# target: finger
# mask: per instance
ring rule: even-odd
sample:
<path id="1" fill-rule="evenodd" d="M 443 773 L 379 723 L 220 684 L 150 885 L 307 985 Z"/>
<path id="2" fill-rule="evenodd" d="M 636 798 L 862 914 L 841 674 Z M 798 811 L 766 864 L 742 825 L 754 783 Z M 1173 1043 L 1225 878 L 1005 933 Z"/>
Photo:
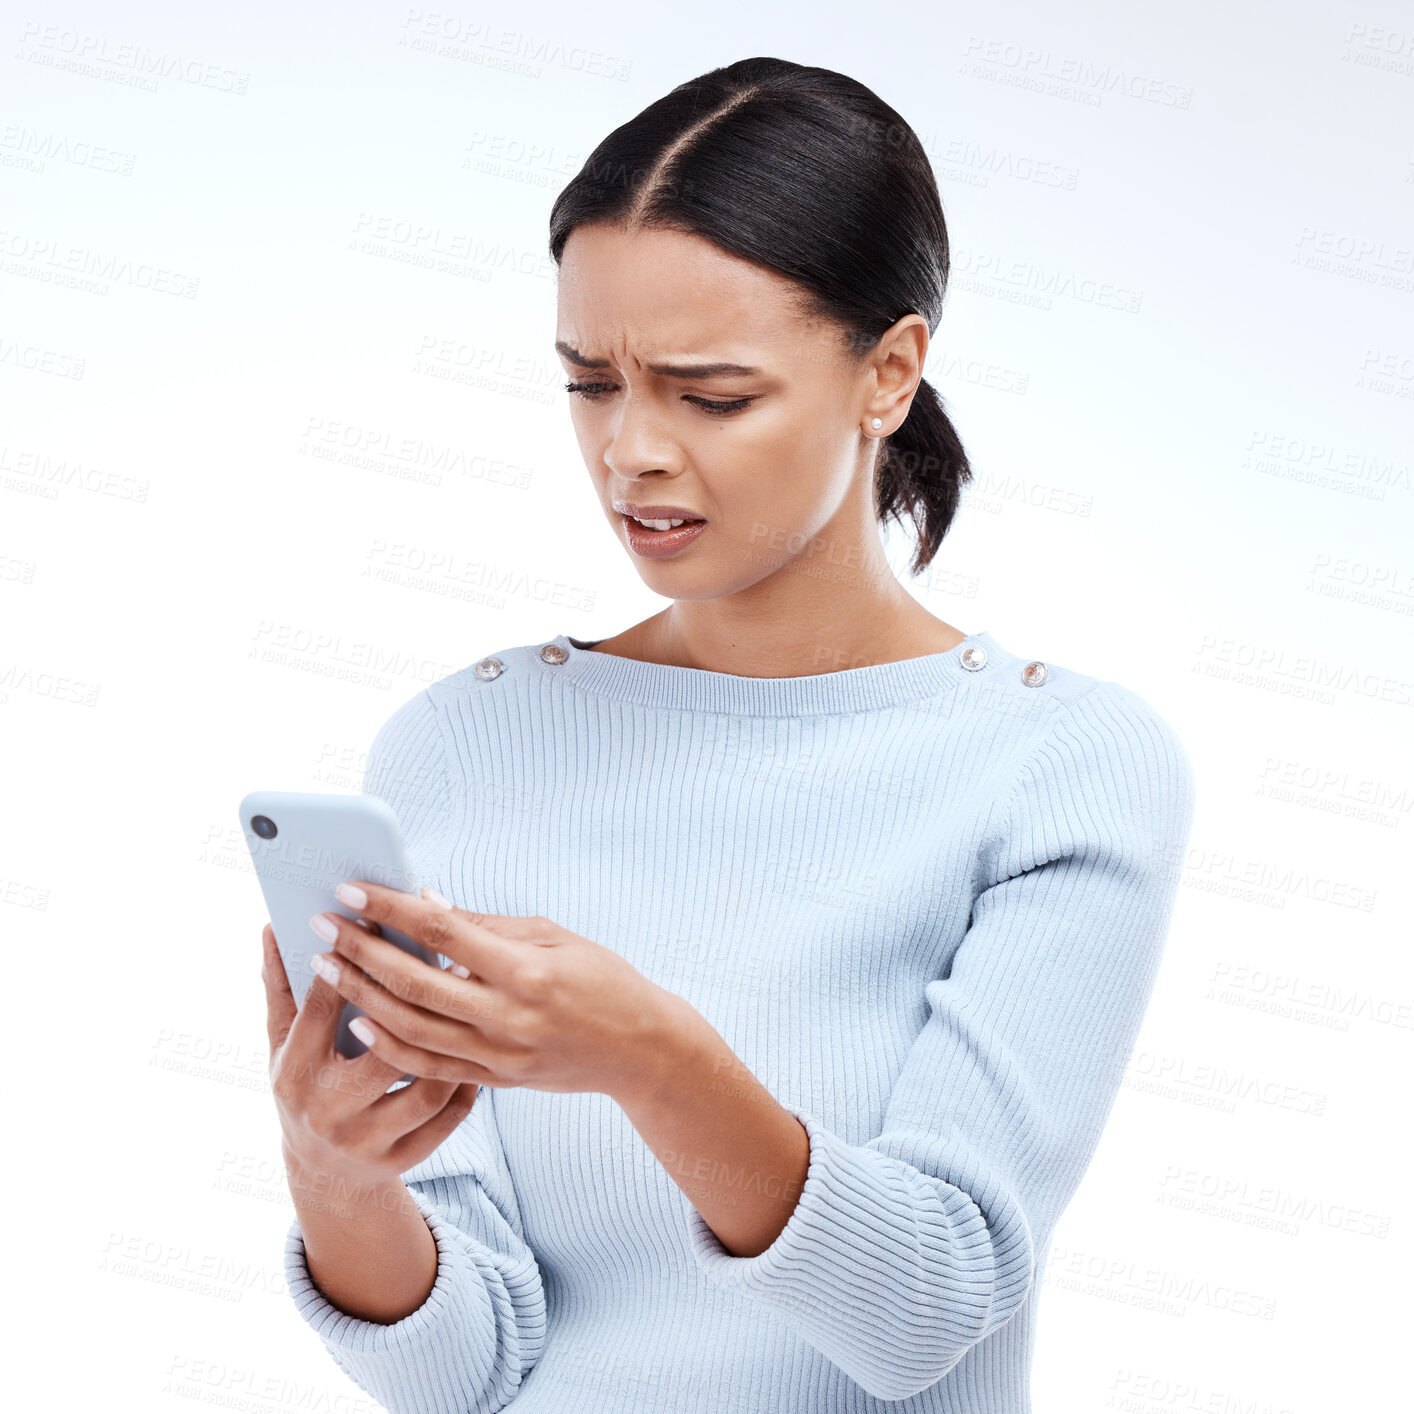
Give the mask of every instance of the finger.
<path id="1" fill-rule="evenodd" d="M 402 1139 L 388 1148 L 389 1155 L 401 1173 L 412 1167 L 437 1149 L 460 1125 L 472 1111 L 480 1089 L 476 1083 L 463 1083 L 453 1087 L 442 1108 L 429 1119 L 405 1133 Z M 415 1086 L 410 1086 L 389 1099 L 395 1102 Z"/>
<path id="2" fill-rule="evenodd" d="M 280 1057 L 280 1075 L 301 1088 L 335 1092 L 349 1102 L 348 1108 L 359 1110 L 376 1102 L 405 1071 L 392 1068 L 384 1059 L 367 1051 L 351 1059 L 335 1050 L 342 1015 L 348 998 L 322 977 L 315 974 L 295 1017 Z"/>
<path id="3" fill-rule="evenodd" d="M 272 923 L 267 923 L 262 932 L 263 959 L 261 973 L 265 985 L 267 1004 L 267 1031 L 269 1050 L 271 1056 L 283 1044 L 298 1010 L 276 945 Z"/>
<path id="4" fill-rule="evenodd" d="M 458 1088 L 455 1082 L 415 1078 L 395 1090 L 387 1091 L 387 1085 L 401 1079 L 401 1073 L 390 1080 L 369 1079 L 375 1074 L 371 1067 L 361 1066 L 366 1061 L 381 1065 L 366 1052 L 354 1061 L 343 1061 L 336 1067 L 339 1094 L 321 1120 L 336 1143 L 351 1145 L 350 1151 L 384 1158 L 390 1148 L 411 1131 L 439 1113 Z M 352 1078 L 362 1074 L 362 1083 Z"/>
<path id="5" fill-rule="evenodd" d="M 528 1048 L 494 1045 L 465 1028 L 447 1044 L 455 1048 L 446 1050 L 409 1042 L 383 1024 L 383 1018 L 366 1015 L 356 1019 L 360 1029 L 371 1034 L 371 1039 L 365 1038 L 371 1053 L 383 1058 L 400 1074 L 411 1074 L 422 1079 L 505 1086 L 522 1083 L 531 1053 Z"/>
<path id="6" fill-rule="evenodd" d="M 513 932 L 536 924 L 540 921 L 470 913 L 461 909 L 443 907 L 438 901 L 362 880 L 341 884 L 336 892 L 341 902 L 371 920 L 400 932 L 431 950 L 467 967 L 470 973 L 493 984 L 505 981 L 524 949 L 505 931 L 508 925 Z"/>
<path id="7" fill-rule="evenodd" d="M 433 1152 L 464 1119 L 473 1106 L 478 1089 L 476 1084 L 415 1078 L 411 1083 L 383 1097 L 356 1119 L 357 1142 L 363 1148 L 382 1157 L 391 1156 L 402 1172 Z"/>
<path id="8" fill-rule="evenodd" d="M 452 902 L 436 891 L 425 886 L 420 889 L 420 896 L 440 906 L 445 910 L 450 910 L 479 923 L 502 936 L 515 938 L 532 936 L 539 931 L 539 926 L 545 921 L 536 916 L 498 915 L 481 913 L 457 908 Z"/>
<path id="9" fill-rule="evenodd" d="M 329 1082 L 341 1095 L 349 1098 L 351 1110 L 367 1113 L 385 1099 L 391 1099 L 413 1088 L 417 1080 L 391 1093 L 390 1088 L 410 1072 L 407 1067 L 393 1065 L 371 1049 L 367 1049 L 353 1059 L 337 1056 Z M 386 1142 L 391 1143 L 407 1126 L 403 1124 L 390 1127 Z M 427 1086 L 437 1083 L 427 1080 Z"/>
<path id="10" fill-rule="evenodd" d="M 273 923 L 267 922 L 262 931 L 262 975 L 268 983 L 277 989 L 289 993 L 290 987 L 283 961 L 274 933 Z"/>
<path id="11" fill-rule="evenodd" d="M 367 978 L 417 1013 L 407 1019 L 428 1022 L 434 1017 L 450 1018 L 441 1034 L 451 1038 L 458 1027 L 473 1026 L 480 1030 L 497 1032 L 497 1016 L 504 1004 L 501 994 L 478 979 L 453 977 L 447 970 L 433 968 L 385 939 L 372 938 L 349 926 L 337 915 L 326 915 L 335 925 L 339 933 L 333 947 L 336 966 L 350 965 L 358 975 L 349 981 L 350 990 L 341 984 L 340 989 L 356 1006 L 365 1007 L 363 983 Z M 418 1038 L 394 1025 L 410 1041 Z"/>
<path id="12" fill-rule="evenodd" d="M 358 938 L 342 936 L 328 960 L 337 970 L 336 990 L 368 1015 L 358 1021 L 372 1020 L 396 1037 L 399 1042 L 418 1051 L 480 1062 L 493 1068 L 496 1062 L 482 1059 L 494 1049 L 500 1054 L 523 1049 L 494 1024 L 494 1008 L 500 1008 L 503 1000 L 477 983 L 459 980 L 412 960 L 423 976 L 393 992 L 350 958 L 350 950 L 364 956 L 376 949 L 388 949 L 406 962 L 406 954 L 386 942 Z M 433 1071 L 404 1067 L 414 1073 L 428 1075 Z M 459 1070 L 456 1079 L 472 1078 Z M 482 1023 L 491 1021 L 489 1032 Z"/>

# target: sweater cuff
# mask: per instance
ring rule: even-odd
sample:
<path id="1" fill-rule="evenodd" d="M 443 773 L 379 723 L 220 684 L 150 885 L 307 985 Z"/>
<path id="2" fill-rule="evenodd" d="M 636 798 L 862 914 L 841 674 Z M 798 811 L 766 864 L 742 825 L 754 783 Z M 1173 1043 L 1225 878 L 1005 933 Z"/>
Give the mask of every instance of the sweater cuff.
<path id="1" fill-rule="evenodd" d="M 825 1205 L 826 1147 L 831 1137 L 814 1115 L 785 1103 L 781 1105 L 804 1125 L 810 1140 L 807 1172 L 796 1205 L 781 1232 L 770 1246 L 755 1256 L 743 1257 L 729 1252 L 699 1211 L 684 1197 L 690 1248 L 698 1266 L 720 1286 L 760 1293 L 771 1277 L 800 1267 L 804 1254 L 819 1244 L 809 1235 Z"/>
<path id="2" fill-rule="evenodd" d="M 424 1304 L 397 1322 L 383 1323 L 358 1318 L 331 1304 L 309 1274 L 302 1233 L 297 1216 L 288 1230 L 284 1252 L 284 1270 L 287 1286 L 301 1316 L 327 1344 L 345 1355 L 395 1356 L 411 1370 L 427 1367 L 425 1353 L 449 1343 L 442 1333 L 449 1323 L 464 1329 L 488 1318 L 486 1310 L 467 1310 L 473 1293 L 484 1296 L 483 1280 L 467 1248 L 466 1240 L 457 1241 L 458 1233 L 416 1187 L 407 1188 L 431 1230 L 437 1249 L 437 1276 Z"/>
<path id="3" fill-rule="evenodd" d="M 699 1270 L 719 1289 L 736 1292 L 773 1310 L 792 1330 L 877 1399 L 906 1399 L 942 1378 L 994 1323 L 1014 1312 L 1032 1284 L 1031 1239 L 1024 1215 L 1007 1191 L 961 1141 L 896 1136 L 889 1152 L 880 1145 L 850 1145 L 809 1112 L 783 1105 L 806 1128 L 811 1149 L 807 1171 L 795 1208 L 772 1244 L 759 1254 L 744 1258 L 729 1253 L 699 1212 L 683 1197 L 689 1246 Z"/>

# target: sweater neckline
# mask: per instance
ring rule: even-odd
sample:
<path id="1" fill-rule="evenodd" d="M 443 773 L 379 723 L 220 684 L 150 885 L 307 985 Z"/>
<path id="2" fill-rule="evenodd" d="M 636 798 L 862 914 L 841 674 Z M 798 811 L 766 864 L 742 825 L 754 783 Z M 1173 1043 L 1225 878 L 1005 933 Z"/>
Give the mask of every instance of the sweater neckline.
<path id="1" fill-rule="evenodd" d="M 548 665 L 546 670 L 590 692 L 647 706 L 759 716 L 791 716 L 860 712 L 900 705 L 941 694 L 975 672 L 964 665 L 961 657 L 970 646 L 985 649 L 985 665 L 993 668 L 1009 657 L 986 629 L 970 633 L 950 650 L 886 663 L 791 677 L 755 677 L 697 668 L 648 662 L 594 650 L 593 645 L 604 640 L 582 640 L 562 633 L 553 640 L 568 654 L 563 663 Z"/>

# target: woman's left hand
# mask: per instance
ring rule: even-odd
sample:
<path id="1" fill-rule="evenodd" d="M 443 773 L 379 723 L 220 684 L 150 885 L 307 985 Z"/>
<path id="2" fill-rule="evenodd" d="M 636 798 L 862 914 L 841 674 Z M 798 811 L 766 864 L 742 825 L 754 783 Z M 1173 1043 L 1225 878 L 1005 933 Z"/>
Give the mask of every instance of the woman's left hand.
<path id="1" fill-rule="evenodd" d="M 466 969 L 467 978 L 433 967 L 340 915 L 318 914 L 338 929 L 329 956 L 339 971 L 327 979 L 341 996 L 371 1015 L 373 1036 L 369 1048 L 400 1071 L 428 1078 L 559 1092 L 601 1092 L 619 1100 L 634 1096 L 660 1078 L 670 1038 L 684 1025 L 690 1004 L 649 980 L 620 955 L 545 918 L 478 914 L 358 879 L 350 883 L 367 901 L 340 890 L 340 900 L 369 922 L 392 928 Z"/>

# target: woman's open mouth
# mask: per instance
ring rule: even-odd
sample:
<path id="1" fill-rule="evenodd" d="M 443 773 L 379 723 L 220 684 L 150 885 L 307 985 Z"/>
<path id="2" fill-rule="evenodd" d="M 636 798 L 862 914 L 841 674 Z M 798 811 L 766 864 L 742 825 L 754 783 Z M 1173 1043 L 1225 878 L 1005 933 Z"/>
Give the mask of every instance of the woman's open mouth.
<path id="1" fill-rule="evenodd" d="M 676 518 L 650 519 L 641 520 L 621 512 L 620 516 L 626 528 L 626 536 L 630 547 L 635 553 L 645 557 L 658 557 L 674 553 L 692 542 L 706 529 L 708 522 L 704 520 L 684 520 Z"/>

